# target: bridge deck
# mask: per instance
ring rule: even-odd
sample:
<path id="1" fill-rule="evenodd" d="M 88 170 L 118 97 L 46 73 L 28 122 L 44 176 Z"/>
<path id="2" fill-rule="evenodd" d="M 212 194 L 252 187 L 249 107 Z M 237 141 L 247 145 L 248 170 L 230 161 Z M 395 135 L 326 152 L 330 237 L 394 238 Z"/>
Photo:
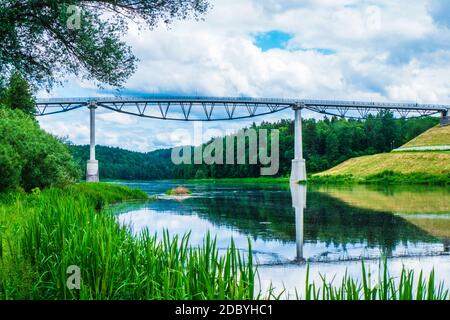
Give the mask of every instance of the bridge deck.
<path id="1" fill-rule="evenodd" d="M 274 113 L 290 108 L 305 108 L 315 112 L 343 117 L 365 118 L 372 114 L 385 110 L 396 113 L 402 117 L 417 116 L 425 116 L 440 113 L 444 115 L 448 114 L 449 105 L 406 103 L 347 101 L 265 98 L 225 97 L 158 96 L 152 97 L 100 97 L 41 99 L 37 99 L 37 115 L 41 116 L 69 111 L 88 106 L 94 102 L 96 106 L 114 111 L 143 117 L 167 120 L 198 121 L 213 121 L 249 118 Z"/>

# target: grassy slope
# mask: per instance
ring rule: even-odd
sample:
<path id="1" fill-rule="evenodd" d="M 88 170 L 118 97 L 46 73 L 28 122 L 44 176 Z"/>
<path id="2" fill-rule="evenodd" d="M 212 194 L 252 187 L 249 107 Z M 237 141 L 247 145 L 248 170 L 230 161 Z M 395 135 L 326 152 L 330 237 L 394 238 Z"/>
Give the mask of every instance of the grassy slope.
<path id="1" fill-rule="evenodd" d="M 450 173 L 450 152 L 406 152 L 404 153 L 391 153 L 360 157 L 351 159 L 333 168 L 316 175 L 319 176 L 325 176 L 330 175 L 334 176 L 343 175 L 352 175 L 356 177 L 365 177 L 381 173 L 384 171 L 393 171 L 397 173 L 409 174 L 414 173 L 425 173 L 438 175 Z"/>
<path id="2" fill-rule="evenodd" d="M 446 126 L 442 127 L 438 126 L 431 129 L 420 135 L 406 144 L 401 147 L 404 148 L 417 147 L 426 146 L 445 146 L 450 145 L 450 126 Z"/>
<path id="3" fill-rule="evenodd" d="M 393 153 L 379 154 L 371 156 L 365 156 L 351 159 L 335 167 L 316 175 L 317 177 L 326 176 L 336 176 L 351 175 L 358 178 L 363 178 L 375 175 L 380 174 L 386 171 L 390 171 L 401 174 L 427 173 L 431 175 L 444 175 L 450 173 L 450 152 L 419 152 L 402 152 Z M 450 145 L 450 126 L 444 127 L 434 127 L 411 141 L 402 147 L 413 147 L 443 145 Z"/>

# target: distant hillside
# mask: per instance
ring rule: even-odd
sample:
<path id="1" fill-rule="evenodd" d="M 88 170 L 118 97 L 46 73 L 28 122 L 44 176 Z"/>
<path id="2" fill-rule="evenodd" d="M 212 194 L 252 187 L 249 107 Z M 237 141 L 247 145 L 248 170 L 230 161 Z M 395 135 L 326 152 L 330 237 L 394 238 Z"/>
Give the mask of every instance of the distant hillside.
<path id="1" fill-rule="evenodd" d="M 402 150 L 397 148 L 397 152 L 379 154 L 354 158 L 346 161 L 330 169 L 315 175 L 318 176 L 330 176 L 351 175 L 358 178 L 372 176 L 387 171 L 403 174 L 420 173 L 425 173 L 439 175 L 450 173 L 450 152 L 446 151 L 427 152 L 426 150 L 422 151 L 418 151 L 398 152 Z M 405 144 L 402 148 L 415 148 L 450 145 L 450 126 L 444 127 L 434 127 Z"/>
<path id="2" fill-rule="evenodd" d="M 168 179 L 173 178 L 174 166 L 171 160 L 171 150 L 159 150 L 148 153 L 144 153 L 134 152 L 117 148 L 101 146 L 96 146 L 96 157 L 99 161 L 100 179 L 136 180 L 154 180 L 163 178 Z M 78 163 L 83 172 L 82 175 L 85 176 L 86 162 L 89 157 L 89 146 L 82 146 L 70 145 L 69 147 L 75 159 Z"/>

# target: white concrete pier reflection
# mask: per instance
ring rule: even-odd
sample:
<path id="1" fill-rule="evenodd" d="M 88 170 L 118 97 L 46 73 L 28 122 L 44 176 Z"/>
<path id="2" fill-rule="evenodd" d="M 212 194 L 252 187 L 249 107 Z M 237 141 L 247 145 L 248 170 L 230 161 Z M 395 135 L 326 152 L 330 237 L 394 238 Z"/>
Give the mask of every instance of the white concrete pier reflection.
<path id="1" fill-rule="evenodd" d="M 304 209 L 306 209 L 307 187 L 308 186 L 296 183 L 291 183 L 290 185 L 292 200 L 292 205 L 295 210 L 295 217 L 296 239 L 296 262 L 305 262 L 303 251 L 304 243 Z"/>

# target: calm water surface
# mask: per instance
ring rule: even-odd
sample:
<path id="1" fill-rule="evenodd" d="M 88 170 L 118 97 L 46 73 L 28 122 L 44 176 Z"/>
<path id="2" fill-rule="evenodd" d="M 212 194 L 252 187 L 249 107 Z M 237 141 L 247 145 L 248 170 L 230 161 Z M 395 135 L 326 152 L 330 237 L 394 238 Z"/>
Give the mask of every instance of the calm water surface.
<path id="1" fill-rule="evenodd" d="M 146 203 L 123 204 L 115 208 L 120 223 L 127 225 L 138 235 L 144 228 L 161 235 L 164 230 L 181 235 L 191 231 L 191 245 L 199 245 L 208 231 L 216 237 L 220 250 L 228 248 L 232 237 L 241 251 L 247 252 L 249 239 L 251 239 L 253 256 L 258 265 L 262 289 L 266 291 L 271 283 L 280 291 L 285 288 L 291 295 L 296 288 L 301 293 L 304 286 L 306 262 L 310 263 L 312 278 L 318 281 L 321 273 L 330 279 L 336 276 L 338 280 L 346 271 L 358 278 L 361 267 L 361 259 L 365 259 L 374 273 L 378 268 L 378 258 L 383 255 L 389 256 L 390 271 L 395 275 L 401 270 L 402 265 L 418 270 L 431 271 L 434 267 L 438 279 L 450 284 L 450 188 L 403 187 L 397 188 L 348 187 L 344 188 L 314 188 L 302 186 L 267 186 L 224 184 L 194 184 L 171 181 L 159 181 L 139 183 L 120 183 L 128 186 L 141 189 L 152 195 L 158 195 L 159 200 Z M 181 184 L 188 187 L 194 194 L 185 198 L 167 197 L 164 192 Z"/>

